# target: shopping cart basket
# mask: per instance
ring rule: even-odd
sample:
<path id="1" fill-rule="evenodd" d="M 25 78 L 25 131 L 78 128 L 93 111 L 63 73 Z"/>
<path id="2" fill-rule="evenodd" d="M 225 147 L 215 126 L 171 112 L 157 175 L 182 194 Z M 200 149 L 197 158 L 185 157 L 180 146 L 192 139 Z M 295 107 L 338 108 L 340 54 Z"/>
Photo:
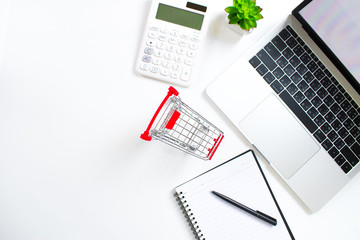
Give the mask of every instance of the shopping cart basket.
<path id="1" fill-rule="evenodd" d="M 153 139 L 159 140 L 183 151 L 204 160 L 210 160 L 213 156 L 224 136 L 222 131 L 220 130 L 184 103 L 181 100 L 176 89 L 172 87 L 170 87 L 167 95 L 162 102 L 150 122 L 147 128 L 143 134 L 141 134 L 141 139 L 149 141 Z"/>

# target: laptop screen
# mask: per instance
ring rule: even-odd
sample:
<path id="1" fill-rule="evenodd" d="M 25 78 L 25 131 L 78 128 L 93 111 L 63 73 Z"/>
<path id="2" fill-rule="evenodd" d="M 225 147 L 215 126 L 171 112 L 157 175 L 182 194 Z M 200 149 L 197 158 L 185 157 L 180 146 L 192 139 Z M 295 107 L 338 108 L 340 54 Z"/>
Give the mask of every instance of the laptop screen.
<path id="1" fill-rule="evenodd" d="M 344 66 L 346 69 L 359 84 L 360 82 L 360 4 L 360 0 L 313 0 L 304 7 L 298 13 L 325 44 L 328 48 Z"/>

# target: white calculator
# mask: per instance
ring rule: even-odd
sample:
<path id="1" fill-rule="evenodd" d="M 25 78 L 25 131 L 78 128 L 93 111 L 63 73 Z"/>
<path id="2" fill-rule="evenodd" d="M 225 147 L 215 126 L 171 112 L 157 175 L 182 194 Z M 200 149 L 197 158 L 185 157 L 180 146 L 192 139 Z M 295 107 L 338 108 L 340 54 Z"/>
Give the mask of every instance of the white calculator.
<path id="1" fill-rule="evenodd" d="M 182 86 L 190 86 L 197 74 L 200 49 L 207 27 L 207 20 L 205 16 L 207 11 L 207 7 L 194 2 L 190 2 L 182 0 L 154 0 L 151 6 L 140 49 L 136 65 L 136 69 L 140 74 L 163 81 Z"/>

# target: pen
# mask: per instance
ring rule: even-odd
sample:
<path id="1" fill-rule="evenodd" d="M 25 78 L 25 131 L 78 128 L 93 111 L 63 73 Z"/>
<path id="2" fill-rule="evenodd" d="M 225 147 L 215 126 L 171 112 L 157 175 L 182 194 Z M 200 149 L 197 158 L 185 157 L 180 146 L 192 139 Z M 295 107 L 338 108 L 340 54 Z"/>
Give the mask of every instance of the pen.
<path id="1" fill-rule="evenodd" d="M 261 212 L 257 210 L 254 210 L 232 199 L 222 194 L 215 191 L 212 191 L 212 193 L 231 204 L 235 205 L 236 206 L 250 214 L 251 214 L 260 219 L 275 226 L 277 224 L 277 220 L 276 219 Z"/>

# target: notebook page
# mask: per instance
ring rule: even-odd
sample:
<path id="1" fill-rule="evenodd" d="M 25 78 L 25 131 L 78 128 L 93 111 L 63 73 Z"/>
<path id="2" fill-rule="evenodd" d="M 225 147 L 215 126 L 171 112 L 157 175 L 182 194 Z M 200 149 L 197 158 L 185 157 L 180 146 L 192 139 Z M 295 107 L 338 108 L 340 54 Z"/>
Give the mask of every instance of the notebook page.
<path id="1" fill-rule="evenodd" d="M 201 232 L 206 240 L 249 239 L 291 239 L 284 222 L 276 206 L 274 201 L 254 158 L 251 151 L 246 153 L 224 164 L 181 185 L 175 189 L 178 193 L 182 192 L 182 194 L 185 198 Z M 213 190 L 221 193 L 255 210 L 258 210 L 277 219 L 277 225 L 275 226 L 265 222 L 228 203 L 211 193 Z"/>

